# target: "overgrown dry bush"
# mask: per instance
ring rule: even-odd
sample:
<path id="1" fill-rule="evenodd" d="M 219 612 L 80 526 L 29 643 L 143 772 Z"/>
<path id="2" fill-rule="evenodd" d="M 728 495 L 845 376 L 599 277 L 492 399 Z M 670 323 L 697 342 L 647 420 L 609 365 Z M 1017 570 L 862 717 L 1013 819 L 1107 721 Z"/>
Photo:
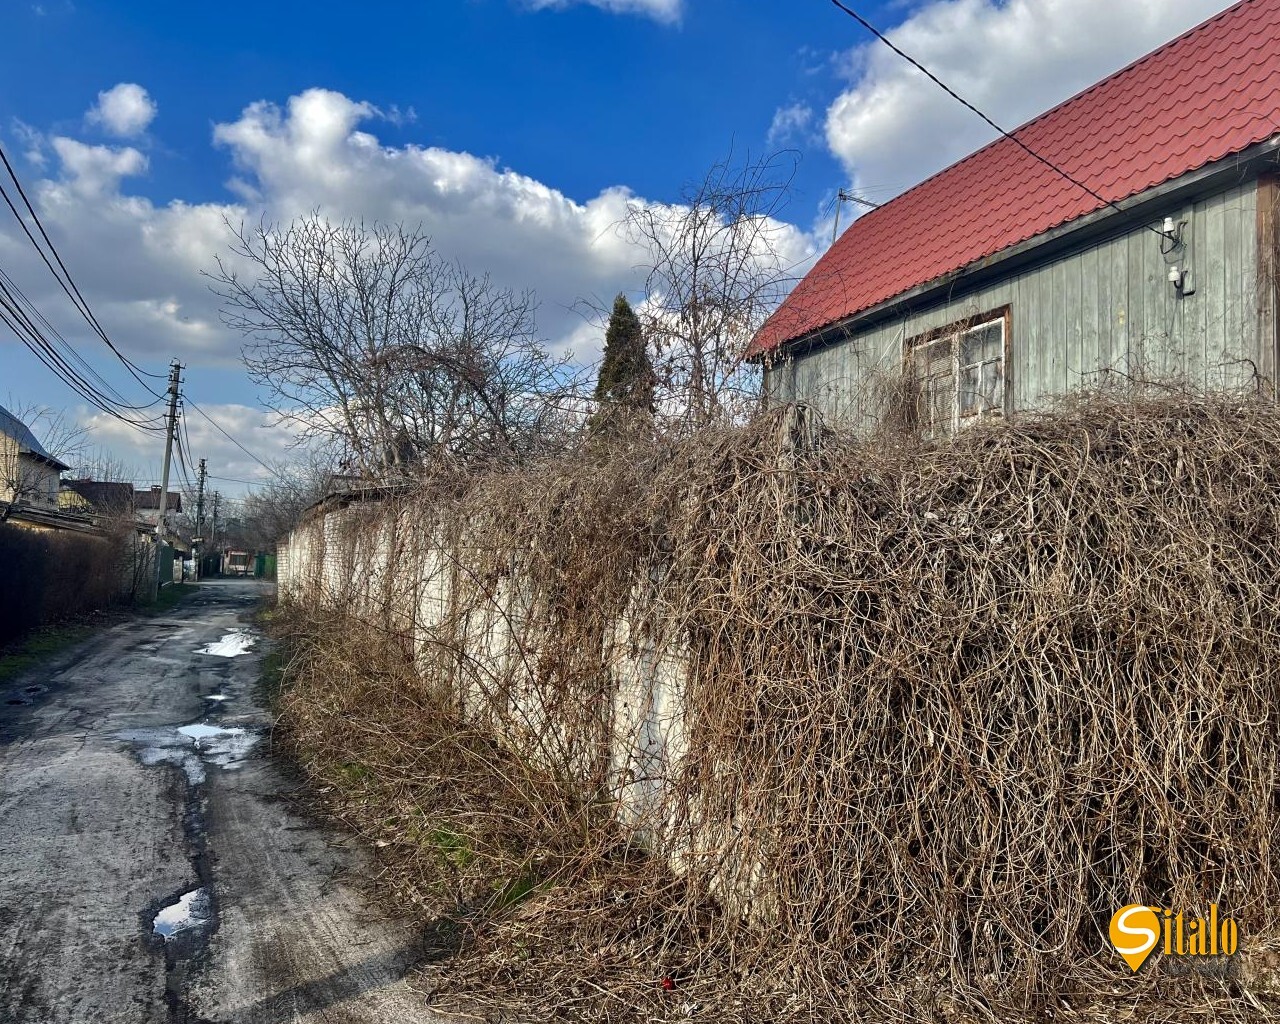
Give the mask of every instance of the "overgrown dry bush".
<path id="1" fill-rule="evenodd" d="M 1280 830 L 1280 630 L 1280 410 L 1255 397 L 1138 394 L 1079 398 L 1050 413 L 967 430 L 947 442 L 835 436 L 782 409 L 739 431 L 707 432 L 674 448 L 638 443 L 417 496 L 411 533 L 454 553 L 450 614 L 384 635 L 404 644 L 390 676 L 366 655 L 346 665 L 323 656 L 292 690 L 288 716 L 297 735 L 330 745 L 323 772 L 356 760 L 384 782 L 372 816 L 397 807 L 381 835 L 409 848 L 420 891 L 439 886 L 440 838 L 413 833 L 404 814 L 448 824 L 463 849 L 499 849 L 465 898 L 522 877 L 519 894 L 466 917 L 471 939 L 445 975 L 451 1001 L 582 1019 L 828 1020 L 1253 1019 L 1274 1013 Z M 664 763 L 663 800 L 635 825 L 613 813 L 620 782 L 608 746 L 616 731 L 615 677 L 641 637 L 683 665 L 679 754 Z M 1110 914 L 1135 901 L 1200 912 L 1213 902 L 1239 922 L 1242 948 L 1229 980 L 1164 973 L 1157 961 L 1133 976 L 1106 943 Z M 504 673 L 483 668 L 472 617 L 508 600 L 501 588 L 515 578 L 523 593 L 517 656 Z"/>

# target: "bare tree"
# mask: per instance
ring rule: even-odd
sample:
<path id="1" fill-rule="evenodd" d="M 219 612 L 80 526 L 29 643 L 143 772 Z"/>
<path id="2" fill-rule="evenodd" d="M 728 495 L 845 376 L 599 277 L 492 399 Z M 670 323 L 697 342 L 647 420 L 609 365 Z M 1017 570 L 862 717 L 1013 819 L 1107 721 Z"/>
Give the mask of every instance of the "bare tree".
<path id="1" fill-rule="evenodd" d="M 251 377 L 265 391 L 273 408 L 300 428 L 301 439 L 327 441 L 360 472 L 375 478 L 414 473 L 439 464 L 468 466 L 483 462 L 520 460 L 544 446 L 576 384 L 566 359 L 553 358 L 535 336 L 533 295 L 511 291 L 438 255 L 420 228 L 357 222 L 334 223 L 314 214 L 281 229 L 263 222 L 253 229 L 239 228 L 230 259 L 219 259 L 213 287 L 223 300 L 223 321 L 249 338 L 243 355 Z"/>
<path id="2" fill-rule="evenodd" d="M 778 154 L 761 160 L 736 161 L 732 156 L 712 167 L 703 179 L 685 190 L 682 203 L 667 207 L 633 203 L 620 226 L 624 239 L 646 251 L 646 299 L 638 308 L 655 353 L 660 382 L 660 409 L 691 426 L 703 425 L 725 415 L 735 416 L 757 403 L 760 376 L 742 360 L 750 339 L 785 295 L 792 269 L 783 250 L 783 234 L 789 229 L 780 219 L 795 167 L 792 154 Z"/>
<path id="3" fill-rule="evenodd" d="M 243 538 L 247 546 L 256 551 L 269 551 L 297 525 L 302 514 L 307 508 L 326 495 L 333 473 L 331 465 L 319 457 L 313 456 L 305 460 L 276 467 L 276 474 L 271 480 L 244 497 L 240 516 Z"/>

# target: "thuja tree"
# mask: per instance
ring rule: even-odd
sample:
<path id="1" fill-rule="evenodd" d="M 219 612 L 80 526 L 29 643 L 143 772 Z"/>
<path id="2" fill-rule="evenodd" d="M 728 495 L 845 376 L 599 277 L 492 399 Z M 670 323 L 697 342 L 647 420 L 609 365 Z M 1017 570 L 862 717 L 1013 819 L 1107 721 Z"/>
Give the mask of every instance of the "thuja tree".
<path id="1" fill-rule="evenodd" d="M 640 320 L 625 296 L 620 293 L 615 300 L 606 331 L 603 358 L 594 395 L 598 407 L 592 422 L 594 432 L 613 429 L 621 422 L 652 416 L 654 410 L 655 374 L 647 349 L 644 332 Z"/>

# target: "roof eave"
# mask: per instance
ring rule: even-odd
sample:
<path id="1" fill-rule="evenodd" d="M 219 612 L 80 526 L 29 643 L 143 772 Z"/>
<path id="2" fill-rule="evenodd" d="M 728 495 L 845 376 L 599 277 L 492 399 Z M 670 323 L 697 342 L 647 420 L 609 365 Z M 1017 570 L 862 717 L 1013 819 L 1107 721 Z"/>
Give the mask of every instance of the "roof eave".
<path id="1" fill-rule="evenodd" d="M 59 473 L 68 471 L 71 467 L 58 459 L 44 452 L 27 448 L 20 451 L 20 454 L 29 456 L 36 460 L 44 463 L 58 470 Z"/>

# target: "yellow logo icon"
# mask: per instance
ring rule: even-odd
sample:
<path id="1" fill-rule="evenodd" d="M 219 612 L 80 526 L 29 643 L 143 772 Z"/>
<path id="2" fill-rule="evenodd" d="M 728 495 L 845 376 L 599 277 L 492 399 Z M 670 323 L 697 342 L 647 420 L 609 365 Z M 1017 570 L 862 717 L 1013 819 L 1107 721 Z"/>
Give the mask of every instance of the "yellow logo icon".
<path id="1" fill-rule="evenodd" d="M 1109 932 L 1111 941 L 1121 956 L 1129 965 L 1135 973 L 1157 945 L 1161 931 L 1161 923 L 1156 911 L 1147 906 L 1134 904 L 1122 907 L 1111 918 Z"/>

